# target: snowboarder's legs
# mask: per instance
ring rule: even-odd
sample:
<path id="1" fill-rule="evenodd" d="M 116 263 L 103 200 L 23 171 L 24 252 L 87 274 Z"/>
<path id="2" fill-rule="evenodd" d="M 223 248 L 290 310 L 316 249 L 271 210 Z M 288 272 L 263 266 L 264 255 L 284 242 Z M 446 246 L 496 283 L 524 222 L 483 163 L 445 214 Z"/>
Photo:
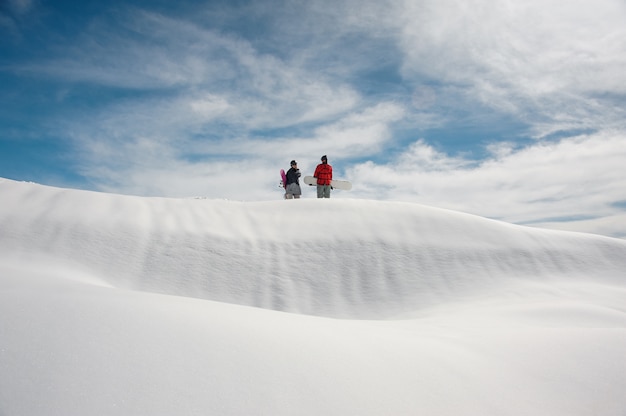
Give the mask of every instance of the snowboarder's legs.
<path id="1" fill-rule="evenodd" d="M 330 198 L 330 185 L 319 185 L 318 183 L 317 188 L 317 198 Z"/>
<path id="2" fill-rule="evenodd" d="M 286 186 L 286 199 L 299 199 L 301 194 L 301 189 L 299 185 L 300 184 L 293 182 L 295 183 L 291 183 Z"/>

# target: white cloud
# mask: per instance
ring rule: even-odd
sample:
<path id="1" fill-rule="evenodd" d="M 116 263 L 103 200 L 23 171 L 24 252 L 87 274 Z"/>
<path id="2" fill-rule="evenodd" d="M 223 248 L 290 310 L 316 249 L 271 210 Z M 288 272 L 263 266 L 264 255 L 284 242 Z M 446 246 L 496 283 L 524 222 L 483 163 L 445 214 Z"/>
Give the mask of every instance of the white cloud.
<path id="1" fill-rule="evenodd" d="M 102 115 L 96 131 L 92 130 L 93 126 L 73 125 L 66 128 L 81 150 L 82 174 L 94 180 L 103 191 L 142 195 L 193 196 L 249 200 L 254 199 L 274 199 L 280 195 L 275 188 L 280 167 L 287 168 L 291 159 L 299 160 L 304 175 L 311 174 L 321 155 L 328 154 L 331 162 L 345 160 L 356 155 L 369 155 L 376 152 L 391 139 L 390 125 L 402 119 L 404 112 L 402 107 L 392 103 L 382 103 L 358 112 L 350 113 L 334 123 L 326 124 L 313 131 L 310 137 L 275 137 L 265 139 L 243 136 L 208 138 L 194 137 L 194 133 L 209 129 L 215 112 L 230 111 L 230 107 L 215 97 L 208 97 L 204 100 L 190 101 L 191 111 L 176 111 L 181 102 L 162 102 L 148 113 L 143 106 L 126 106 Z"/>
<path id="2" fill-rule="evenodd" d="M 554 223 L 558 217 L 561 228 L 576 229 L 581 219 L 602 218 L 619 218 L 620 209 L 611 204 L 623 200 L 626 187 L 626 133 L 606 131 L 607 132 L 564 139 L 556 143 L 540 143 L 518 150 L 504 144 L 493 152 L 493 157 L 478 163 L 442 153 L 422 141 L 416 142 L 399 158 L 384 166 L 369 162 L 357 165 L 348 171 L 349 178 L 355 182 L 354 195 L 364 197 L 413 201 L 497 218 L 516 223 L 543 224 Z M 625 226 L 621 225 L 614 231 L 623 234 Z"/>
<path id="3" fill-rule="evenodd" d="M 623 125 L 624 110 L 616 110 L 613 101 L 599 99 L 604 94 L 626 94 L 626 27 L 623 23 L 626 15 L 626 4 L 616 0 L 603 0 L 596 2 L 554 0 L 550 1 L 501 2 L 495 3 L 482 0 L 460 1 L 440 1 L 405 2 L 397 8 L 401 45 L 406 58 L 402 73 L 409 79 L 426 76 L 443 83 L 465 85 L 467 95 L 496 110 L 515 114 L 536 126 L 536 135 L 543 136 L 559 129 L 588 128 L 591 123 L 601 120 L 604 125 Z"/>
<path id="4" fill-rule="evenodd" d="M 280 128 L 299 124 L 333 120 L 354 109 L 359 105 L 360 96 L 349 84 L 310 70 L 298 57 L 282 59 L 259 51 L 249 42 L 215 30 L 203 28 L 189 21 L 166 17 L 157 14 L 140 11 L 121 19 L 122 28 L 112 28 L 110 22 L 103 20 L 95 21 L 76 43 L 66 47 L 58 47 L 59 58 L 41 63 L 20 65 L 18 71 L 43 74 L 75 83 L 83 83 L 135 90 L 153 90 L 175 95 L 174 99 L 183 109 L 171 108 L 172 113 L 179 113 L 190 107 L 197 116 L 205 115 L 209 118 L 222 117 L 226 123 L 235 123 L 248 129 Z M 146 100 L 142 104 L 146 109 L 161 104 Z M 128 38 L 128 30 L 137 36 Z"/>
<path id="5" fill-rule="evenodd" d="M 196 99 L 191 99 L 189 103 L 190 109 L 204 120 L 211 120 L 223 114 L 233 108 L 224 97 L 216 96 L 212 94 L 207 94 L 206 96 Z"/>

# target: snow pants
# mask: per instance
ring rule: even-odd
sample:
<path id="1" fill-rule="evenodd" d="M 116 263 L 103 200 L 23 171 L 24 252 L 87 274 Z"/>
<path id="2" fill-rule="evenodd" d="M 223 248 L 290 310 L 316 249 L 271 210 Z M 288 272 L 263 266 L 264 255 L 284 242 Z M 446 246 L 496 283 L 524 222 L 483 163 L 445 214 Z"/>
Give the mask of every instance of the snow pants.
<path id="1" fill-rule="evenodd" d="M 330 198 L 331 185 L 319 185 L 318 183 L 317 188 L 317 198 Z"/>

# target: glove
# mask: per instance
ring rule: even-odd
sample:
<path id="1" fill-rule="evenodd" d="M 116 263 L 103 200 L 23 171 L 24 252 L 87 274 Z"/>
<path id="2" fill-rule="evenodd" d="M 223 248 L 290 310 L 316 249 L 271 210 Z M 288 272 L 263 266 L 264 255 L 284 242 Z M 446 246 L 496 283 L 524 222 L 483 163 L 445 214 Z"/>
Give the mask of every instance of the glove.
<path id="1" fill-rule="evenodd" d="M 331 186 L 330 189 L 333 190 L 335 189 Z"/>

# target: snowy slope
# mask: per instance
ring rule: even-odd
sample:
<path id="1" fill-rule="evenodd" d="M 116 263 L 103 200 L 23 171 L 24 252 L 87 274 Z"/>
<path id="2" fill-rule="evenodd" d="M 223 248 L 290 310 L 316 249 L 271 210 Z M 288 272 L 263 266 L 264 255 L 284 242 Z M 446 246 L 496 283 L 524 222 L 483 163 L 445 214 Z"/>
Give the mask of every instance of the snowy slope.
<path id="1" fill-rule="evenodd" d="M 60 189 L 0 179 L 0 415 L 159 414 L 372 414 L 625 415 L 626 362 L 626 241 L 597 236 L 526 228 L 469 215 L 412 204 L 355 200 L 306 200 L 251 203 L 197 199 L 144 198 Z"/>

